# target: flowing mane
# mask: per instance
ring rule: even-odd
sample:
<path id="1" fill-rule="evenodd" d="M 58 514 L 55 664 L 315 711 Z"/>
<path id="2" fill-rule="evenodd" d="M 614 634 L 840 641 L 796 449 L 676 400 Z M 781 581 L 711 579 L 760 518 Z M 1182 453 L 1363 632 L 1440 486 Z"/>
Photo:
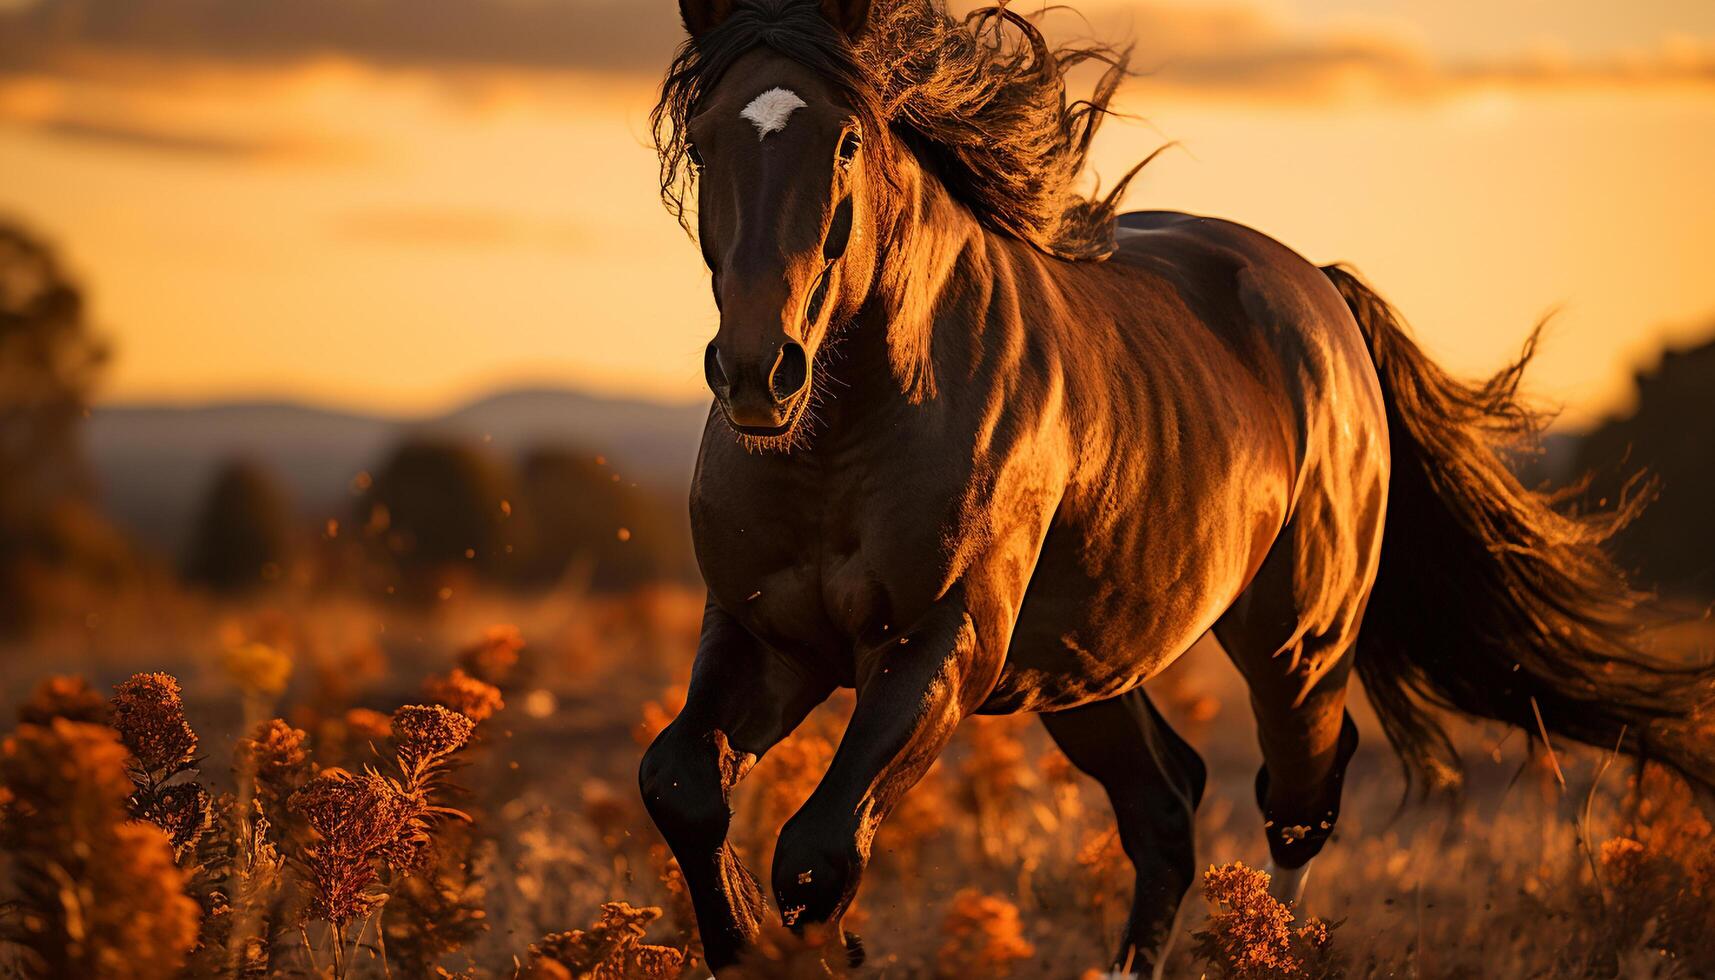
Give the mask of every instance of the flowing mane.
<path id="1" fill-rule="evenodd" d="M 689 229 L 686 207 L 694 197 L 695 168 L 688 165 L 685 127 L 703 96 L 743 53 L 765 46 L 822 73 L 848 93 L 867 127 L 889 126 L 929 171 L 987 227 L 1025 242 L 1050 255 L 1071 260 L 1102 260 L 1114 249 L 1113 223 L 1117 204 L 1141 162 L 1103 196 L 1087 197 L 1078 188 L 1093 138 L 1126 71 L 1128 52 L 1099 44 L 1052 48 L 1034 22 L 1001 6 L 981 8 L 959 21 L 948 14 L 939 0 L 877 0 L 866 29 L 853 42 L 824 20 L 815 3 L 802 0 L 742 0 L 717 28 L 681 46 L 670 66 L 651 120 L 661 161 L 661 193 L 670 211 Z M 1074 67 L 1089 60 L 1108 65 L 1088 99 L 1067 102 L 1065 76 Z"/>

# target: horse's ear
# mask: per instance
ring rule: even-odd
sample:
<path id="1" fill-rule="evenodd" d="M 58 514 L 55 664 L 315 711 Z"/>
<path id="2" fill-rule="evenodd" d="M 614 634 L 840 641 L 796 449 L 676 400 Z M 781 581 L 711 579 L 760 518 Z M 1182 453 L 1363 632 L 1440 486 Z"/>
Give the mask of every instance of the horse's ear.
<path id="1" fill-rule="evenodd" d="M 680 0 L 679 4 L 682 18 L 686 29 L 692 38 L 697 38 L 718 26 L 731 14 L 735 0 Z"/>
<path id="2" fill-rule="evenodd" d="M 850 38 L 854 38 L 862 32 L 868 22 L 873 0 L 820 0 L 820 6 L 825 18 Z"/>

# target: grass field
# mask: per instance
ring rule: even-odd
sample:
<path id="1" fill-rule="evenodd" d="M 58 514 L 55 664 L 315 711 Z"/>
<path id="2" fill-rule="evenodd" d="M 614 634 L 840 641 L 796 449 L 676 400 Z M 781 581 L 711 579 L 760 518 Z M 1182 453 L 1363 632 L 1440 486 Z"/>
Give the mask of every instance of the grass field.
<path id="1" fill-rule="evenodd" d="M 634 776 L 643 745 L 675 712 L 697 633 L 701 597 L 666 589 L 618 598 L 464 599 L 427 614 L 324 597 L 236 607 L 179 601 L 3 653 L 0 669 L 6 716 L 25 715 L 0 756 L 8 900 L 0 975 L 229 975 L 701 977 L 690 915 L 672 863 L 639 805 Z M 1488 726 L 1459 730 L 1470 772 L 1461 802 L 1403 807 L 1394 760 L 1359 703 L 1365 742 L 1351 768 L 1339 831 L 1314 868 L 1304 908 L 1287 912 L 1258 897 L 1244 870 L 1218 870 L 1186 899 L 1170 976 L 1701 977 L 1715 972 L 1715 834 L 1679 784 L 1627 760 Z M 855 976 L 1076 978 L 1106 964 L 1128 904 L 1131 877 L 1099 788 L 1072 770 L 1029 717 L 968 721 L 949 752 L 884 828 L 848 928 L 863 936 L 869 959 Z M 1258 761 L 1244 689 L 1217 647 L 1202 643 L 1149 687 L 1158 704 L 1208 761 L 1212 782 L 1199 815 L 1198 866 L 1261 865 L 1267 854 L 1250 788 Z M 734 840 L 764 882 L 775 831 L 812 788 L 837 739 L 850 696 L 838 695 L 754 769 L 735 797 Z M 819 975 L 816 958 L 775 935 L 751 976 Z M 189 750 L 163 681 L 132 682 L 108 709 L 112 689 L 143 670 L 173 674 L 196 742 Z M 1708 652 L 1715 632 L 1706 619 L 1660 635 L 1662 649 Z M 93 689 L 37 690 L 50 675 L 80 675 Z M 439 703 L 455 711 L 388 714 L 403 705 Z"/>

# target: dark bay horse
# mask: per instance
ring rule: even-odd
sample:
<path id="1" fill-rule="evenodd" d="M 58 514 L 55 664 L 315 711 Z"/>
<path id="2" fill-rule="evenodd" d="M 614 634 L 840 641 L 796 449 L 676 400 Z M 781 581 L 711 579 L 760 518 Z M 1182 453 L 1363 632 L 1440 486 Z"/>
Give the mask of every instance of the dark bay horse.
<path id="1" fill-rule="evenodd" d="M 1707 787 L 1715 765 L 1688 725 L 1710 698 L 1711 670 L 1660 663 L 1638 649 L 1629 591 L 1600 548 L 1617 515 L 1567 516 L 1511 477 L 1496 447 L 1536 422 L 1515 398 L 1523 360 L 1482 385 L 1450 379 L 1413 344 L 1388 306 L 1347 270 L 1317 267 L 1262 234 L 1224 221 L 1159 211 L 1115 216 L 1120 189 L 1093 201 L 1073 189 L 1125 60 L 1104 48 L 1052 51 L 1031 21 L 997 8 L 957 22 L 929 0 L 680 0 L 690 37 L 670 69 L 656 116 L 665 198 L 682 216 L 691 202 L 721 321 L 704 364 L 714 398 L 691 495 L 695 545 L 709 595 L 686 705 L 644 756 L 641 794 L 684 870 L 711 968 L 733 965 L 768 913 L 763 891 L 726 842 L 733 784 L 838 686 L 856 688 L 855 711 L 823 781 L 782 832 L 773 861 L 772 898 L 788 925 L 837 924 L 857 889 L 876 829 L 971 713 L 1037 712 L 1068 758 L 1107 789 L 1137 886 L 1116 969 L 1155 968 L 1193 874 L 1193 815 L 1204 787 L 1204 764 L 1151 704 L 1142 686 L 1211 629 L 1248 682 L 1264 760 L 1256 784 L 1280 891 L 1290 896 L 1337 821 L 1342 777 L 1358 737 L 1343 704 L 1355 668 L 1409 774 L 1444 782 L 1458 764 L 1437 708 L 1548 730 L 1579 741 L 1647 753 Z M 1111 65 L 1091 100 L 1067 104 L 1063 73 L 1094 57 Z"/>

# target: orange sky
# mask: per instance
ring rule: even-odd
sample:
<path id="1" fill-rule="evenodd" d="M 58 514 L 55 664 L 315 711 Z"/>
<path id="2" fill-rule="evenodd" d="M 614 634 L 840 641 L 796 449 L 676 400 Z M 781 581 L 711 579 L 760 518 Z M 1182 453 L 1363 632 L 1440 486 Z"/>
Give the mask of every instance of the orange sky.
<path id="1" fill-rule="evenodd" d="M 417 38 L 422 50 L 377 48 L 360 33 L 333 39 L 334 54 L 228 37 L 202 49 L 133 36 L 0 38 L 0 208 L 53 237 L 92 290 L 96 317 L 118 349 L 106 399 L 287 396 L 390 411 L 430 410 L 505 383 L 550 381 L 678 399 L 701 394 L 700 350 L 715 322 L 697 252 L 658 205 L 645 125 L 655 71 L 672 40 L 658 10 L 649 32 L 624 38 L 624 62 L 495 63 L 514 41 L 504 32 L 462 62 L 456 31 Z M 1541 313 L 1560 309 L 1531 387 L 1580 422 L 1623 401 L 1631 371 L 1662 343 L 1707 334 L 1715 310 L 1715 4 L 1657 0 L 1627 6 L 1581 0 L 1187 3 L 1171 6 L 1104 0 L 1083 5 L 1101 34 L 1135 30 L 1149 75 L 1121 103 L 1147 121 L 1112 125 L 1098 145 L 1097 170 L 1110 175 L 1166 139 L 1180 140 L 1134 187 L 1129 204 L 1214 213 L 1256 225 L 1319 261 L 1350 260 L 1409 315 L 1426 344 L 1462 372 L 1494 368 Z M 554 0 L 611 13 L 610 0 Z"/>

